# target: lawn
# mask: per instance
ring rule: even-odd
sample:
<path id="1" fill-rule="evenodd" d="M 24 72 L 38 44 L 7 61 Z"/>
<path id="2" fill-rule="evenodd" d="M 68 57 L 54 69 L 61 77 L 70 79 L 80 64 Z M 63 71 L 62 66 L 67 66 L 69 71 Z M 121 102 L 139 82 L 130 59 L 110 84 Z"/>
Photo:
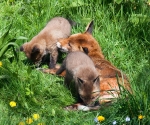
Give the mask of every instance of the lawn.
<path id="1" fill-rule="evenodd" d="M 24 125 L 28 124 L 37 125 L 96 125 L 94 119 L 99 116 L 103 116 L 105 119 L 99 123 L 102 125 L 112 125 L 116 123 L 118 125 L 150 125 L 150 0 L 111 0 L 107 1 L 103 0 L 77 0 L 75 1 L 69 0 L 1 0 L 0 5 L 0 83 L 0 125 Z M 67 111 L 62 108 L 77 101 L 76 98 L 72 94 L 64 85 L 63 78 L 53 75 L 43 73 L 36 69 L 34 65 L 28 60 L 24 54 L 18 50 L 23 43 L 28 41 L 38 33 L 46 25 L 49 20 L 56 16 L 60 16 L 68 18 L 76 22 L 77 25 L 72 28 L 72 34 L 85 31 L 86 26 L 92 19 L 94 22 L 94 28 L 93 35 L 101 47 L 106 59 L 107 59 L 124 72 L 128 76 L 133 92 L 132 96 L 126 91 L 121 93 L 121 94 L 117 101 L 112 105 L 108 107 L 105 106 L 97 111 L 91 111 L 87 112 L 79 111 Z M 58 63 L 61 63 L 65 55 L 61 54 Z M 47 68 L 47 65 L 42 65 L 41 68 Z"/>

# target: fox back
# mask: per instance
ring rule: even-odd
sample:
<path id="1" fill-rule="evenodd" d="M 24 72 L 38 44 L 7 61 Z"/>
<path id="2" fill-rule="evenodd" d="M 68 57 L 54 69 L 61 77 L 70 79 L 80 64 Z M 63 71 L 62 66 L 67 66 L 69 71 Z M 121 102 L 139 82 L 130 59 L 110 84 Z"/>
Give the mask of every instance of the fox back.
<path id="1" fill-rule="evenodd" d="M 95 67 L 93 62 L 85 53 L 76 51 L 77 52 L 72 52 L 68 54 L 61 67 L 63 67 L 63 70 L 62 69 L 61 72 L 58 69 L 57 74 L 58 74 L 65 70 L 66 70 L 65 82 L 68 86 L 73 79 L 75 81 L 75 85 L 78 93 L 80 97 L 84 103 L 85 105 L 92 106 L 94 105 L 99 96 L 100 90 L 99 79 L 99 75 Z"/>

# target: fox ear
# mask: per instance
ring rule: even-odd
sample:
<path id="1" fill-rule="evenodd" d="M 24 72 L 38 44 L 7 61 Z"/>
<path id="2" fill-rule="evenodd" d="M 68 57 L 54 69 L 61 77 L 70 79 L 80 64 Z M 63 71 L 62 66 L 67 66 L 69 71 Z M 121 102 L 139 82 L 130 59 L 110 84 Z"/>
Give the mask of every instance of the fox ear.
<path id="1" fill-rule="evenodd" d="M 39 53 L 40 51 L 40 49 L 36 46 L 34 46 L 32 50 L 32 53 Z"/>
<path id="2" fill-rule="evenodd" d="M 99 76 L 97 76 L 93 81 L 93 83 L 99 83 Z"/>
<path id="3" fill-rule="evenodd" d="M 77 77 L 77 80 L 80 86 L 83 85 L 84 81 L 81 79 Z"/>
<path id="4" fill-rule="evenodd" d="M 24 51 L 23 45 L 21 46 L 20 47 L 20 51 Z"/>
<path id="5" fill-rule="evenodd" d="M 25 51 L 28 44 L 27 42 L 25 43 L 24 44 L 20 46 L 20 51 Z"/>
<path id="6" fill-rule="evenodd" d="M 93 26 L 93 20 L 87 25 L 85 33 L 89 33 L 92 34 Z"/>
<path id="7" fill-rule="evenodd" d="M 82 47 L 82 48 L 84 52 L 84 53 L 88 55 L 89 52 L 87 47 Z"/>

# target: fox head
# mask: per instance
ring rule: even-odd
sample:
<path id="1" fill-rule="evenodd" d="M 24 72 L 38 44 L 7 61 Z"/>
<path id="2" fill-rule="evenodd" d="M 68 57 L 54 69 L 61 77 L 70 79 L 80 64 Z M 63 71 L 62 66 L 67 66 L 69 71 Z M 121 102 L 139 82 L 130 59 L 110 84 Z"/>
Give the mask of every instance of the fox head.
<path id="1" fill-rule="evenodd" d="M 85 105 L 90 106 L 95 106 L 96 102 L 97 102 L 100 95 L 100 86 L 99 81 L 100 83 L 99 78 L 99 76 L 95 77 L 97 78 L 85 80 L 80 78 L 77 78 L 78 90 L 80 98 L 82 99 L 85 104 Z"/>
<path id="2" fill-rule="evenodd" d="M 93 25 L 93 21 L 91 21 L 86 28 L 86 31 L 84 33 L 80 33 L 74 34 L 69 37 L 64 39 L 60 39 L 57 43 L 57 47 L 61 50 L 59 51 L 65 52 L 78 51 L 82 51 L 86 53 L 87 54 L 91 52 L 98 51 L 100 51 L 102 54 L 101 49 L 97 41 L 93 38 L 92 33 Z"/>
<path id="3" fill-rule="evenodd" d="M 76 76 L 75 77 L 77 78 L 74 78 L 78 92 L 78 93 L 80 97 L 84 103 L 85 105 L 90 106 L 95 106 L 95 105 L 97 102 L 100 95 L 100 78 L 98 73 L 96 69 L 91 70 L 91 68 L 87 67 L 85 69 L 85 66 L 83 70 L 81 67 L 79 72 L 76 72 Z"/>
<path id="4" fill-rule="evenodd" d="M 42 58 L 45 54 L 45 50 L 41 48 L 42 47 L 38 44 L 37 43 L 33 44 L 29 43 L 31 42 L 26 42 L 28 43 L 24 43 L 20 48 L 20 51 L 23 51 L 27 57 L 29 59 L 33 62 L 38 66 L 42 60 Z"/>

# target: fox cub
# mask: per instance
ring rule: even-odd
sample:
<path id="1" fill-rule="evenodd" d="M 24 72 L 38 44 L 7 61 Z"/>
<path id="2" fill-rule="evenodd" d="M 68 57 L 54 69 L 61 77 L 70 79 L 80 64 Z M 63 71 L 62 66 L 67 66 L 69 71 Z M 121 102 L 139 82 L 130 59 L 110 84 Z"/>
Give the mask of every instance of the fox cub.
<path id="1" fill-rule="evenodd" d="M 82 51 L 88 54 L 88 55 L 92 60 L 99 74 L 100 78 L 100 101 L 99 99 L 100 104 L 105 103 L 105 104 L 109 102 L 109 103 L 112 102 L 112 99 L 117 98 L 120 92 L 120 87 L 129 90 L 131 93 L 131 90 L 130 85 L 126 76 L 127 75 L 122 74 L 122 73 L 119 69 L 112 65 L 109 61 L 105 59 L 101 49 L 98 43 L 92 35 L 93 24 L 93 20 L 87 27 L 85 32 L 84 33 L 80 33 L 74 34 L 67 38 L 62 39 L 57 42 L 57 46 L 61 51 L 65 52 Z M 49 72 L 54 75 L 57 70 Z M 60 75 L 62 76 L 66 73 L 64 72 L 61 74 Z M 71 66 L 71 63 L 70 64 Z"/>
<path id="2" fill-rule="evenodd" d="M 76 109 L 81 110 L 89 110 L 94 108 L 92 107 L 97 108 L 95 107 L 94 107 L 99 97 L 100 93 L 100 86 L 99 82 L 100 82 L 99 78 L 99 74 L 95 67 L 94 63 L 93 62 L 90 58 L 89 56 L 88 56 L 84 53 L 80 51 L 75 51 L 77 52 L 73 52 L 69 53 L 63 62 L 60 68 L 61 69 L 58 69 L 56 73 L 57 75 L 61 74 L 64 70 L 66 71 L 65 78 L 65 83 L 67 86 L 72 82 L 70 81 L 74 80 L 77 93 L 79 95 L 80 101 L 78 104 L 71 105 L 73 106 L 71 107 L 76 106 Z M 83 108 L 85 104 L 88 107 L 81 109 L 82 106 Z M 66 109 L 68 108 L 67 106 Z"/>
<path id="3" fill-rule="evenodd" d="M 62 17 L 53 17 L 49 22 L 36 36 L 32 38 L 30 42 L 25 43 L 20 47 L 20 51 L 23 51 L 27 57 L 28 58 L 32 61 L 37 65 L 39 65 L 41 63 L 43 56 L 49 53 L 50 55 L 49 68 L 51 69 L 55 68 L 56 62 L 57 62 L 58 52 L 56 44 L 60 38 L 67 38 L 71 33 L 71 25 L 68 20 Z"/>

